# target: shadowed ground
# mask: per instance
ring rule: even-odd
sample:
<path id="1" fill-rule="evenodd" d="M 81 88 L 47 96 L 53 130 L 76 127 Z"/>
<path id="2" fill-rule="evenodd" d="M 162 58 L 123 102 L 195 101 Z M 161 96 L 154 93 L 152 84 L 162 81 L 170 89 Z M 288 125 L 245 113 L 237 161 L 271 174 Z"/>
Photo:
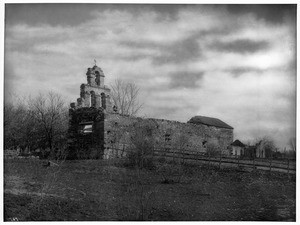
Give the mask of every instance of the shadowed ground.
<path id="1" fill-rule="evenodd" d="M 36 220 L 43 221 L 47 220 L 56 221 L 66 220 L 70 221 L 113 220 L 166 220 L 170 221 L 179 220 L 224 221 L 295 221 L 296 189 L 295 175 L 288 177 L 286 173 L 248 172 L 240 172 L 231 169 L 215 170 L 202 166 L 184 166 L 170 165 L 171 172 L 166 175 L 168 179 L 163 176 L 159 170 L 140 170 L 121 167 L 122 163 L 115 161 L 88 160 L 84 161 L 66 161 L 57 166 L 44 167 L 45 162 L 35 159 L 9 159 L 4 162 L 5 169 L 4 174 L 4 214 L 5 220 L 12 220 L 16 218 L 20 221 Z"/>

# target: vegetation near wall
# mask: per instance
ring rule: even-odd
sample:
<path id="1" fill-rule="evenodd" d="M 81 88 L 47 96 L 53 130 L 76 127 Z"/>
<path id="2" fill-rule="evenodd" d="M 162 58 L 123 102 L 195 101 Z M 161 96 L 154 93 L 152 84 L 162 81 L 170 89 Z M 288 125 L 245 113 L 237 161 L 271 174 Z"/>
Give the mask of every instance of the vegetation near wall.
<path id="1" fill-rule="evenodd" d="M 129 151 L 127 155 L 128 162 L 130 166 L 136 166 L 140 168 L 149 168 L 149 169 L 153 168 L 154 164 L 154 159 L 155 139 L 153 134 L 156 127 L 156 124 L 152 122 L 148 121 L 141 121 L 143 122 L 138 122 L 131 124 Z"/>

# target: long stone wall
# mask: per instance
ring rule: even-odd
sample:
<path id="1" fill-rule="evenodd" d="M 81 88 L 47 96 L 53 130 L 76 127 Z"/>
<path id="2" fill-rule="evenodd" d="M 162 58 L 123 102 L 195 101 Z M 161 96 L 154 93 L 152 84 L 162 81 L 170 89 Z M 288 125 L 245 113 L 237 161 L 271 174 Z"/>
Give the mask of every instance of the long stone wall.
<path id="1" fill-rule="evenodd" d="M 88 159 L 124 157 L 128 151 L 133 148 L 137 141 L 139 145 L 143 145 L 149 143 L 155 148 L 161 149 L 166 151 L 171 150 L 178 150 L 203 152 L 207 152 L 207 144 L 213 142 L 221 149 L 223 154 L 230 154 L 230 145 L 233 140 L 233 129 L 218 128 L 211 126 L 188 123 L 184 123 L 168 120 L 123 116 L 117 113 L 105 113 L 103 109 L 98 109 L 91 107 L 81 107 L 83 108 L 70 109 L 69 132 L 69 150 L 68 159 Z M 90 127 L 91 130 L 85 130 L 86 127 Z"/>
<path id="2" fill-rule="evenodd" d="M 193 151 L 206 152 L 208 143 L 212 142 L 217 144 L 222 151 L 223 154 L 230 154 L 230 145 L 233 140 L 233 129 L 219 128 L 211 126 L 188 123 L 159 119 L 146 119 L 135 117 L 130 117 L 112 113 L 110 114 L 105 114 L 104 125 L 105 129 L 104 136 L 104 158 L 121 157 L 125 155 L 127 149 L 132 147 L 132 142 L 135 137 L 134 136 L 142 135 L 141 133 L 147 131 L 151 133 L 153 144 L 155 148 L 166 149 L 174 148 L 175 149 L 182 148 L 186 151 Z M 147 133 L 144 133 L 143 135 L 147 136 Z"/>

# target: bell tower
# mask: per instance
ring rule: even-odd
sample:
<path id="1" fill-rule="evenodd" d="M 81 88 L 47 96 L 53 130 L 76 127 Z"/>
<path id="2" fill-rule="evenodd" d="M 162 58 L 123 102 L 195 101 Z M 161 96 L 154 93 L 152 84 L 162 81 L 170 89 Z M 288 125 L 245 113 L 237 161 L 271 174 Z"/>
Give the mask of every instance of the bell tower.
<path id="1" fill-rule="evenodd" d="M 96 65 L 95 64 L 92 68 L 88 68 L 86 75 L 87 75 L 87 84 L 88 84 L 92 86 L 97 86 L 103 88 L 104 88 L 104 77 L 105 77 L 103 72 L 101 68 Z"/>
<path id="2" fill-rule="evenodd" d="M 103 70 L 99 67 L 96 65 L 96 61 L 95 60 L 95 64 L 92 68 L 88 68 L 86 74 L 87 79 L 87 83 L 85 84 L 81 84 L 80 89 L 80 98 L 77 99 L 77 104 L 72 104 L 71 102 L 71 108 L 75 108 L 88 107 L 100 108 L 100 107 L 104 109 L 108 112 L 112 111 L 110 95 L 110 89 L 105 85 L 104 84 L 104 80 L 105 76 Z"/>

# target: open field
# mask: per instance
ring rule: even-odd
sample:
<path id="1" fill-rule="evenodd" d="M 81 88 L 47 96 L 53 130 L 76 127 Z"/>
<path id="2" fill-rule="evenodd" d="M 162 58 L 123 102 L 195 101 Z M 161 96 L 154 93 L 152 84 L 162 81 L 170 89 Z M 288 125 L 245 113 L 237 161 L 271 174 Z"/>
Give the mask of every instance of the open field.
<path id="1" fill-rule="evenodd" d="M 294 175 L 289 176 L 285 173 L 271 173 L 261 171 L 249 172 L 239 172 L 233 169 L 214 169 L 202 166 L 182 166 L 169 164 L 159 165 L 154 170 L 142 170 L 125 168 L 120 161 L 102 160 L 66 161 L 57 166 L 44 167 L 45 162 L 37 159 L 6 159 L 4 163 L 4 216 L 6 221 L 16 218 L 20 221 L 37 220 L 41 221 L 46 220 L 90 221 L 97 220 L 165 220 L 169 221 L 180 220 L 223 221 L 295 221 L 296 195 L 296 184 Z"/>

